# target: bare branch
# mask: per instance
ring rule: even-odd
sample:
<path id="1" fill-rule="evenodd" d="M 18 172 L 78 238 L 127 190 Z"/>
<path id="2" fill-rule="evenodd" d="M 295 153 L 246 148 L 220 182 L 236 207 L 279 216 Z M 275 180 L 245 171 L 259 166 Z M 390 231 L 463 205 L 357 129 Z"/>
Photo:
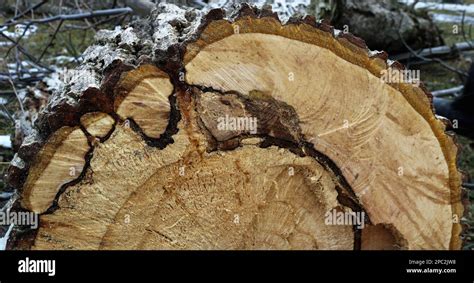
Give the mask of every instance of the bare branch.
<path id="1" fill-rule="evenodd" d="M 120 14 L 124 14 L 133 13 L 132 9 L 128 7 L 123 8 L 119 8 L 102 10 L 93 11 L 84 13 L 73 14 L 69 15 L 59 15 L 51 17 L 40 19 L 35 19 L 27 21 L 19 22 L 15 22 L 6 23 L 0 26 L 10 26 L 20 24 L 26 25 L 29 24 L 42 24 L 51 22 L 56 21 L 69 21 L 80 20 L 98 17 L 106 16 L 110 16 Z"/>
<path id="2" fill-rule="evenodd" d="M 417 58 L 424 61 L 429 62 L 435 62 L 439 64 L 446 69 L 455 73 L 459 75 L 464 78 L 468 78 L 468 74 L 449 65 L 440 59 L 436 58 L 427 58 L 419 54 L 408 45 L 402 35 L 401 36 L 400 28 L 397 31 L 400 39 L 403 44 L 412 55 Z M 400 22 L 400 26 L 401 26 L 401 20 Z"/>
<path id="3" fill-rule="evenodd" d="M 0 111 L 0 115 L 1 115 L 9 119 L 12 123 L 13 125 L 15 122 L 15 120 L 9 112 L 7 108 L 6 108 L 4 104 L 0 104 L 1 107 L 2 105 L 3 111 Z"/>
<path id="4" fill-rule="evenodd" d="M 457 96 L 459 96 L 462 92 L 464 88 L 464 86 L 462 85 L 451 88 L 440 90 L 433 91 L 431 92 L 433 96 L 438 97 L 443 97 L 452 95 Z"/>
<path id="5" fill-rule="evenodd" d="M 43 50 L 39 58 L 38 57 L 38 61 L 42 61 L 41 60 L 45 54 L 47 50 L 53 43 L 64 21 L 62 19 L 57 26 L 54 33 L 53 34 L 50 39 L 50 40 Z"/>
<path id="6" fill-rule="evenodd" d="M 23 115 L 25 115 L 25 113 L 24 109 L 23 104 L 20 97 L 19 96 L 17 91 L 15 87 L 15 85 L 11 79 L 10 77 L 9 80 L 9 81 L 11 85 L 16 97 L 18 102 Z"/>
<path id="7" fill-rule="evenodd" d="M 44 4 L 48 2 L 50 0 L 44 0 L 34 5 L 23 12 L 6 21 L 6 24 L 12 22 L 13 22 L 19 19 L 29 13 L 34 11 L 36 9 L 40 7 Z"/>
<path id="8" fill-rule="evenodd" d="M 18 45 L 17 47 L 18 51 L 19 51 L 23 54 L 29 59 L 34 62 L 34 63 L 40 67 L 45 69 L 51 72 L 53 72 L 53 70 L 43 65 L 41 65 L 37 59 L 26 51 L 22 46 Z M 9 41 L 15 44 L 16 43 L 15 40 L 14 40 L 0 31 L 0 35 Z"/>
<path id="9" fill-rule="evenodd" d="M 461 31 L 464 41 L 468 43 L 471 49 L 472 47 L 473 49 L 473 47 L 470 41 L 472 39 L 467 39 L 464 28 L 465 18 L 466 11 L 464 10 L 462 11 L 461 26 Z"/>

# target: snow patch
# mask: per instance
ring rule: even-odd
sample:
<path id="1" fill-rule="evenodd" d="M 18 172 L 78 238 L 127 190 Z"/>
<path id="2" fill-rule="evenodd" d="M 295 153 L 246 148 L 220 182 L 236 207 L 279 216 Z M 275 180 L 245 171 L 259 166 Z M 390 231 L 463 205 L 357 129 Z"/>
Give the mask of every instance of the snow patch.
<path id="1" fill-rule="evenodd" d="M 0 146 L 6 148 L 10 148 L 12 147 L 11 142 L 10 136 L 8 135 L 0 135 Z"/>
<path id="2" fill-rule="evenodd" d="M 36 32 L 38 28 L 36 25 L 32 25 L 28 26 L 23 24 L 18 24 L 14 26 L 14 30 L 12 31 L 8 31 L 8 27 L 4 27 L 0 28 L 0 32 L 1 32 L 5 35 L 13 39 L 17 39 L 23 35 L 22 39 L 27 39 L 28 37 Z"/>
<path id="3" fill-rule="evenodd" d="M 8 239 L 10 234 L 13 227 L 13 225 L 11 224 L 8 229 L 4 236 L 5 237 L 0 238 L 0 250 L 5 250 L 6 248 Z"/>
<path id="4" fill-rule="evenodd" d="M 450 23 L 461 23 L 462 21 L 462 17 L 461 15 L 443 14 L 435 13 L 430 14 L 435 22 Z M 464 23 L 467 24 L 474 24 L 474 17 L 469 16 L 465 16 L 464 19 Z"/>
<path id="5" fill-rule="evenodd" d="M 466 11 L 466 13 L 474 13 L 474 4 L 451 4 L 447 3 L 425 2 L 418 2 L 415 6 L 416 9 L 438 10 L 453 11 L 457 11 L 459 12 Z M 404 3 L 405 4 L 410 5 L 414 3 L 414 0 L 399 0 L 400 3 Z"/>

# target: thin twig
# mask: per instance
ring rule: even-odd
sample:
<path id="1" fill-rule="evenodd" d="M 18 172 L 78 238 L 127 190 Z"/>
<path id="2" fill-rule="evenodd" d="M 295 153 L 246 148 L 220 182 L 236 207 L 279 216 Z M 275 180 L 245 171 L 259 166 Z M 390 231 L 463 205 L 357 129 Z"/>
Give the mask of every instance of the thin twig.
<path id="1" fill-rule="evenodd" d="M 83 26 L 71 25 L 66 25 L 65 27 L 69 30 L 84 30 L 96 27 L 103 24 L 110 22 L 113 20 L 122 16 L 125 16 L 129 14 L 130 13 L 121 13 L 123 14 L 118 14 L 102 20 L 90 25 Z"/>
<path id="2" fill-rule="evenodd" d="M 16 47 L 26 34 L 26 33 L 31 25 L 32 24 L 27 24 L 24 29 L 22 34 L 18 37 L 14 44 L 7 50 L 5 57 L 7 57 L 12 49 Z"/>
<path id="3" fill-rule="evenodd" d="M 4 104 L 0 104 L 4 110 L 5 111 L 0 112 L 3 114 L 1 115 L 6 115 L 14 124 L 15 122 L 15 120 L 9 112 L 7 108 L 6 108 Z"/>
<path id="4" fill-rule="evenodd" d="M 463 92 L 464 86 L 462 85 L 451 88 L 433 91 L 431 92 L 434 97 L 443 97 L 452 95 L 457 96 Z"/>
<path id="5" fill-rule="evenodd" d="M 17 20 L 29 13 L 34 11 L 36 9 L 40 7 L 44 4 L 48 2 L 50 0 L 44 0 L 34 5 L 23 12 L 6 21 L 6 23 L 9 23 Z"/>
<path id="6" fill-rule="evenodd" d="M 40 64 L 35 57 L 30 54 L 20 45 L 17 46 L 19 52 L 20 51 L 23 54 L 29 59 L 34 62 L 35 62 L 35 64 L 42 68 L 43 68 L 51 72 L 53 72 L 53 70 L 48 67 L 45 66 Z M 0 31 L 0 36 L 4 37 L 4 38 L 13 43 L 15 43 L 15 41 L 11 38 Z"/>
<path id="7" fill-rule="evenodd" d="M 24 24 L 22 25 L 31 24 L 42 24 L 51 22 L 56 21 L 70 21 L 87 19 L 96 17 L 109 16 L 126 13 L 131 13 L 134 11 L 130 8 L 126 7 L 124 8 L 120 8 L 101 10 L 94 11 L 83 13 L 74 14 L 66 15 L 58 15 L 51 17 L 39 19 L 20 22 L 16 22 L 6 23 L 0 26 L 10 26 L 18 24 Z"/>
<path id="8" fill-rule="evenodd" d="M 61 20 L 55 30 L 52 36 L 51 36 L 50 40 L 43 50 L 39 58 L 38 57 L 38 62 L 41 61 L 41 60 L 45 54 L 47 50 L 53 43 L 64 21 L 62 20 Z"/>
<path id="9" fill-rule="evenodd" d="M 15 85 L 11 79 L 10 77 L 9 80 L 9 81 L 11 85 L 16 97 L 23 115 L 25 115 L 25 113 L 24 109 L 23 104 L 19 96 L 15 87 Z"/>
<path id="10" fill-rule="evenodd" d="M 399 37 L 403 44 L 409 51 L 412 54 L 417 58 L 424 61 L 429 62 L 435 62 L 439 64 L 443 67 L 448 70 L 456 73 L 464 78 L 468 78 L 468 74 L 449 65 L 440 59 L 436 58 L 430 59 L 432 58 L 427 58 L 416 53 L 406 42 L 402 35 L 401 36 L 400 28 L 397 29 L 397 30 Z M 400 23 L 399 27 L 401 27 L 401 20 Z"/>
<path id="11" fill-rule="evenodd" d="M 410 6 L 409 8 L 413 11 L 415 11 L 415 6 L 418 4 L 419 0 L 415 0 Z"/>

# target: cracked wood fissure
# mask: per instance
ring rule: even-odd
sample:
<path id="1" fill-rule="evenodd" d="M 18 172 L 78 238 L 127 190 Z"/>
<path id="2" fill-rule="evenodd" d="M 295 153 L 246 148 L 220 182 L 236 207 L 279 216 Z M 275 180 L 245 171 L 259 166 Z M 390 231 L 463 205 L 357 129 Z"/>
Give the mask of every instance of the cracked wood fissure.
<path id="1" fill-rule="evenodd" d="M 87 86 L 77 98 L 64 99 L 59 95 L 41 117 L 36 135 L 25 140 L 9 170 L 10 184 L 20 191 L 20 200 L 14 208 L 42 213 L 40 228 L 30 233 L 13 233 L 9 248 L 55 249 L 460 249 L 461 225 L 453 219 L 463 214 L 459 171 L 455 163 L 457 149 L 451 137 L 444 133 L 445 125 L 433 115 L 430 99 L 423 87 L 405 83 L 388 84 L 380 78 L 383 69 L 398 70 L 402 66 L 387 63 L 385 54 L 369 52 L 362 41 L 349 34 L 335 34 L 330 26 L 316 23 L 312 18 L 294 19 L 283 26 L 268 9 L 261 10 L 242 5 L 223 20 L 224 10 L 212 10 L 206 15 L 196 15 L 169 5 L 161 5 L 157 12 L 175 14 L 177 20 L 185 22 L 174 45 L 159 43 L 153 57 L 146 57 L 152 50 L 144 48 L 124 57 L 138 56 L 139 66 L 132 66 L 121 58 L 110 63 L 97 87 Z M 355 223 L 327 224 L 327 216 L 333 212 L 364 215 L 362 229 Z M 223 118 L 257 122 L 254 127 L 222 129 Z M 121 39 L 125 47 L 152 34 L 143 22 L 139 25 L 145 32 Z M 167 26 L 166 17 L 159 16 L 152 26 L 162 33 L 169 27 L 174 35 L 176 24 Z M 127 53 L 120 48 L 115 54 Z"/>

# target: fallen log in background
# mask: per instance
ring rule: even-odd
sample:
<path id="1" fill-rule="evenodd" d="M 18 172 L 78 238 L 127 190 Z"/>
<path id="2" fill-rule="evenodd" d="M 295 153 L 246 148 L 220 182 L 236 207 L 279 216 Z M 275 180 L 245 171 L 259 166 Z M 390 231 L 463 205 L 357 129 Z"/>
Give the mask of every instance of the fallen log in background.
<path id="1" fill-rule="evenodd" d="M 171 5 L 160 5 L 147 20 L 140 21 L 125 29 L 98 33 L 97 44 L 85 51 L 85 61 L 64 91 L 53 96 L 35 123 L 35 131 L 25 139 L 9 169 L 9 184 L 18 190 L 20 197 L 13 209 L 40 213 L 40 228 L 28 231 L 14 230 L 7 246 L 12 249 L 378 249 L 459 249 L 461 245 L 461 219 L 463 212 L 461 176 L 456 167 L 457 148 L 451 136 L 445 133 L 445 124 L 434 116 L 429 95 L 423 87 L 405 82 L 386 83 L 381 77 L 385 70 L 400 71 L 401 65 L 387 61 L 387 54 L 369 51 L 362 40 L 347 33 L 338 32 L 311 17 L 292 19 L 284 26 L 268 8 L 258 9 L 243 5 L 234 11 L 214 10 L 205 15 L 195 10 L 183 10 Z M 340 215 L 359 215 L 363 222 L 349 223 L 330 218 Z"/>
<path id="2" fill-rule="evenodd" d="M 415 51 L 416 55 L 411 52 L 403 53 L 398 55 L 392 56 L 392 59 L 401 61 L 408 60 L 412 60 L 417 59 L 416 56 L 420 56 L 428 58 L 432 58 L 452 56 L 464 51 L 469 51 L 474 49 L 474 42 L 468 41 L 456 43 L 452 46 L 443 45 L 441 46 L 433 47 Z"/>
<path id="3" fill-rule="evenodd" d="M 376 50 L 385 50 L 391 54 L 404 52 L 408 51 L 401 38 L 413 49 L 420 49 L 444 45 L 443 39 L 439 30 L 431 18 L 425 13 L 416 12 L 407 6 L 401 4 L 396 1 L 386 0 L 335 0 L 335 10 L 334 15 L 331 19 L 331 23 L 336 27 L 342 30 L 347 30 L 360 37 L 364 38 L 369 48 Z"/>

